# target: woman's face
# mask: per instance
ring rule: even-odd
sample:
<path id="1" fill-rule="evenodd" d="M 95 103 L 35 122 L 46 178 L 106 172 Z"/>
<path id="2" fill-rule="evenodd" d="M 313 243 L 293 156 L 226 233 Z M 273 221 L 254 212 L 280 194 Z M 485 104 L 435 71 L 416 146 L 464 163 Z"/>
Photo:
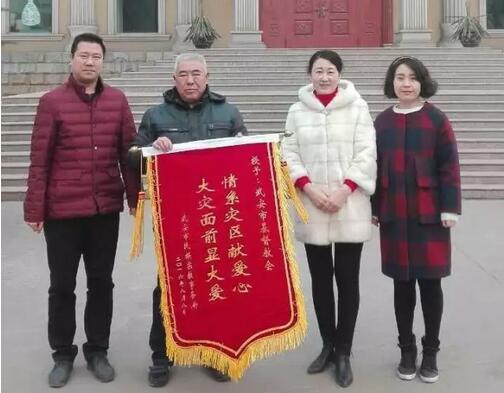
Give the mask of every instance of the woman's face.
<path id="1" fill-rule="evenodd" d="M 399 100 L 400 104 L 405 105 L 414 105 L 420 101 L 421 83 L 417 80 L 415 72 L 409 67 L 405 64 L 400 64 L 397 68 L 395 72 L 394 81 L 394 91 Z"/>
<path id="2" fill-rule="evenodd" d="M 331 93 L 335 91 L 338 85 L 340 79 L 340 75 L 335 65 L 329 61 L 325 59 L 319 58 L 314 62 L 310 76 L 311 83 L 312 83 L 317 93 L 322 94 L 327 94 Z"/>

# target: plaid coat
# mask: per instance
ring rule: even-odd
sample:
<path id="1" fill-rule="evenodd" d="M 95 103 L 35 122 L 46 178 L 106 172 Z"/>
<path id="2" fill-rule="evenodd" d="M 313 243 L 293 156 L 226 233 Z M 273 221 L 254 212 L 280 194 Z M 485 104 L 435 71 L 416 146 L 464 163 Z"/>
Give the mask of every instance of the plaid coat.
<path id="1" fill-rule="evenodd" d="M 425 103 L 421 110 L 407 114 L 394 113 L 392 106 L 380 114 L 375 120 L 378 160 L 378 173 L 376 194 L 372 197 L 373 215 L 378 217 L 380 224 L 380 236 L 383 273 L 395 279 L 406 280 L 418 278 L 439 278 L 449 275 L 451 271 L 451 253 L 450 230 L 441 226 L 440 212 L 461 213 L 460 171 L 455 137 L 450 123 L 445 114 L 430 103 Z"/>

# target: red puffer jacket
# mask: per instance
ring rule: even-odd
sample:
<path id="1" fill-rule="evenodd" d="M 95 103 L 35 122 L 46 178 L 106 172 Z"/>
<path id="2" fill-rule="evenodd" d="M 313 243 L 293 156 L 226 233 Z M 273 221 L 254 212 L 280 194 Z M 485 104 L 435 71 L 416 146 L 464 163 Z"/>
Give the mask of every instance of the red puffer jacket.
<path id="1" fill-rule="evenodd" d="M 135 208 L 139 186 L 139 175 L 127 167 L 127 156 L 128 148 L 136 134 L 134 120 L 125 95 L 119 90 L 104 84 L 99 79 L 94 97 L 85 93 L 85 88 L 78 84 L 71 75 L 66 83 L 41 97 L 36 115 L 31 142 L 31 164 L 29 170 L 28 187 L 24 204 L 24 218 L 26 222 L 39 222 L 49 219 L 57 219 L 83 217 L 123 211 L 125 187 L 129 206 Z"/>

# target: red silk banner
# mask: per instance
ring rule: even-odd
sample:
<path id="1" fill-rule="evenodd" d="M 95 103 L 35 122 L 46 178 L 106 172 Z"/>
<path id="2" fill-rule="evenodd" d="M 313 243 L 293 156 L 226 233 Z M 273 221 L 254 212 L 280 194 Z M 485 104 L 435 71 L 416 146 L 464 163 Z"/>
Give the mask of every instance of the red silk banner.
<path id="1" fill-rule="evenodd" d="M 240 378 L 253 360 L 296 347 L 302 340 L 306 331 L 306 319 L 293 248 L 289 238 L 289 220 L 286 203 L 289 190 L 280 162 L 277 143 L 255 143 L 180 152 L 155 156 L 150 163 L 151 194 L 162 295 L 162 311 L 167 338 L 167 355 L 181 365 L 200 364 L 216 368 L 235 379 Z"/>

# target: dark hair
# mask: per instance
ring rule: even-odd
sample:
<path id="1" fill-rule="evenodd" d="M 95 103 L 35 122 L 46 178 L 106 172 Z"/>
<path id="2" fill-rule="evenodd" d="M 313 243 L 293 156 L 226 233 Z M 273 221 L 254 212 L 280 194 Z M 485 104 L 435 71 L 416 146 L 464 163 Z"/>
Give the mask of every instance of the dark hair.
<path id="1" fill-rule="evenodd" d="M 339 73 L 341 73 L 343 66 L 343 62 L 341 58 L 335 51 L 329 50 L 319 50 L 312 55 L 309 61 L 307 70 L 308 74 L 311 74 L 313 66 L 316 60 L 321 59 L 321 58 L 329 61 L 335 66 Z"/>
<path id="2" fill-rule="evenodd" d="M 437 92 L 438 86 L 437 82 L 432 79 L 426 66 L 419 60 L 413 57 L 407 56 L 402 56 L 397 58 L 392 62 L 387 71 L 384 84 L 384 93 L 387 98 L 397 98 L 394 89 L 394 79 L 397 68 L 402 64 L 404 64 L 410 68 L 414 73 L 421 86 L 420 95 L 423 98 L 430 98 Z"/>
<path id="3" fill-rule="evenodd" d="M 101 37 L 95 34 L 91 33 L 84 33 L 80 34 L 75 37 L 71 46 L 71 56 L 73 57 L 77 49 L 79 43 L 81 42 L 96 43 L 100 45 L 102 49 L 103 55 L 104 56 L 105 56 L 106 50 L 103 40 Z"/>

